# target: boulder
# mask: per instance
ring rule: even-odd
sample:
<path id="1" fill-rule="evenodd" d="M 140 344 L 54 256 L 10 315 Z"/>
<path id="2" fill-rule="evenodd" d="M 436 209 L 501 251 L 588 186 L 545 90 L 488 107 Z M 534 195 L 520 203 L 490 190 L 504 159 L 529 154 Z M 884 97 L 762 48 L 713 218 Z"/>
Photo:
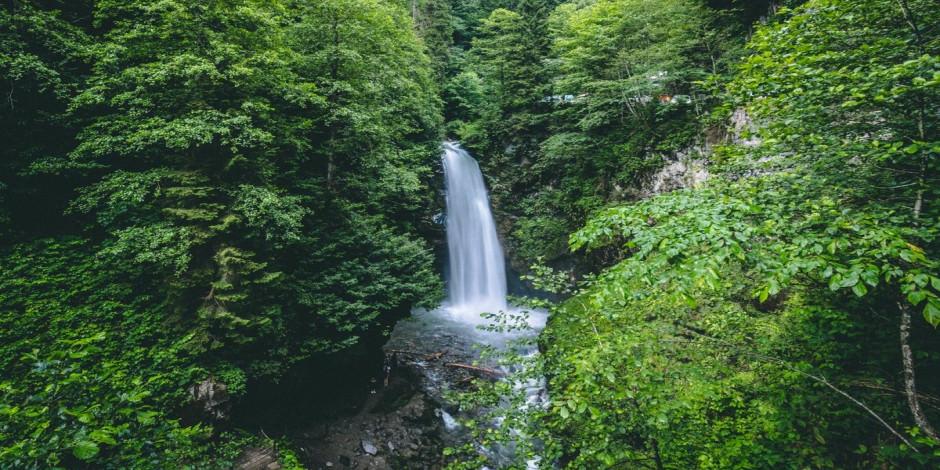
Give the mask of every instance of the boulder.
<path id="1" fill-rule="evenodd" d="M 223 383 L 218 381 L 211 376 L 201 382 L 190 387 L 189 391 L 193 401 L 200 411 L 206 417 L 214 421 L 222 421 L 228 418 L 231 405 L 230 400 L 230 396 L 227 391 L 227 386 Z"/>

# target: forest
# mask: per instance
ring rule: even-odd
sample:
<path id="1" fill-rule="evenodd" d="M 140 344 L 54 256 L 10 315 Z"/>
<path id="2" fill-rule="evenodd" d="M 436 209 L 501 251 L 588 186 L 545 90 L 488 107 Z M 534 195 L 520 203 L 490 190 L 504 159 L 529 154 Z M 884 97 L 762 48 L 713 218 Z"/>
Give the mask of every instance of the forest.
<path id="1" fill-rule="evenodd" d="M 940 32 L 940 9 L 933 0 L 8 0 L 0 4 L 0 469 L 104 469 L 537 468 L 593 469 L 940 468 Z M 442 156 L 456 142 L 479 162 L 505 260 L 511 301 L 547 314 L 532 341 L 539 353 L 521 358 L 510 350 L 442 364 L 465 374 L 403 430 L 430 430 L 412 447 L 379 437 L 403 408 L 400 386 L 412 393 L 428 380 L 394 374 L 388 343 L 414 315 L 445 305 L 456 278 L 447 268 L 451 223 Z M 362 419 L 369 423 L 347 453 L 328 457 L 322 445 Z M 528 407 L 521 390 L 537 381 L 545 400 Z M 443 350 L 422 352 L 424 363 L 446 356 Z M 480 312 L 504 326 L 498 312 Z"/>

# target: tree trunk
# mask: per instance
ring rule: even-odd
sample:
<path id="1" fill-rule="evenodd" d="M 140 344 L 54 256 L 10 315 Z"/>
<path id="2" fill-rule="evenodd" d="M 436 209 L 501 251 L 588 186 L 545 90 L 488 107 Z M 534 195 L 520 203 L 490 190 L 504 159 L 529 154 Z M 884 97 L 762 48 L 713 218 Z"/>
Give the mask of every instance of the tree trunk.
<path id="1" fill-rule="evenodd" d="M 663 470 L 664 466 L 661 457 L 657 440 L 656 439 L 652 439 L 651 443 L 655 465 L 657 470 Z"/>
<path id="2" fill-rule="evenodd" d="M 910 410 L 919 429 L 926 435 L 936 441 L 940 441 L 936 432 L 930 424 L 920 405 L 916 390 L 915 374 L 912 350 L 909 344 L 911 317 L 910 308 L 901 300 L 898 305 L 901 314 L 900 335 L 905 391 Z M 922 150 L 924 156 L 920 164 L 916 193 L 913 209 L 914 223 L 919 226 L 919 219 L 922 212 L 923 202 L 926 185 L 927 167 L 926 152 Z M 911 28 L 918 50 L 921 54 L 925 53 L 921 33 L 917 21 L 909 7 L 907 0 L 897 0 L 904 19 Z M 920 97 L 918 128 L 920 141 L 925 139 L 924 121 L 925 109 L 924 97 Z"/>
<path id="3" fill-rule="evenodd" d="M 914 365 L 912 352 L 909 343 L 911 316 L 909 308 L 902 302 L 898 302 L 898 306 L 901 314 L 900 333 L 900 341 L 901 345 L 905 392 L 909 406 L 918 427 L 924 434 L 935 440 L 939 440 L 937 434 L 928 421 L 926 416 L 920 406 L 919 400 L 916 391 L 916 386 Z"/>

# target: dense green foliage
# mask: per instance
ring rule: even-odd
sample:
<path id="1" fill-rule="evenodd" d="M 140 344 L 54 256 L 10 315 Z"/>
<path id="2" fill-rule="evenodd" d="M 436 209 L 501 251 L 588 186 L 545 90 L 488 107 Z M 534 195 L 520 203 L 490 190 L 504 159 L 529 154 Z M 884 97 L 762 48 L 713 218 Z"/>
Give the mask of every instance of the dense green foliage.
<path id="1" fill-rule="evenodd" d="M 509 253 L 518 267 L 542 260 L 525 279 L 561 300 L 531 302 L 552 312 L 537 358 L 487 351 L 520 372 L 498 382 L 479 381 L 461 404 L 483 408 L 466 444 L 446 451 L 453 468 L 507 467 L 479 449 L 513 440 L 519 467 L 535 462 L 546 468 L 922 468 L 940 466 L 940 443 L 931 424 L 940 421 L 940 349 L 935 338 L 940 319 L 940 218 L 937 156 L 940 152 L 940 12 L 932 0 L 577 0 L 333 0 L 103 1 L 11 0 L 0 7 L 0 426 L 0 468 L 229 468 L 246 445 L 276 446 L 285 467 L 301 465 L 293 450 L 206 410 L 192 386 L 223 383 L 234 404 L 248 402 L 253 388 L 344 367 L 363 348 L 379 346 L 390 326 L 414 305 L 434 305 L 442 291 L 430 243 L 432 214 L 439 212 L 437 169 L 441 135 L 459 140 L 480 158 Z M 708 169 L 708 178 L 669 192 L 651 184 L 653 175 L 670 164 L 693 162 Z M 551 397 L 546 407 L 527 406 L 521 391 L 544 376 Z"/>
<path id="2" fill-rule="evenodd" d="M 732 61 L 741 55 L 744 34 L 755 12 L 766 7 L 757 2 L 706 5 L 699 1 L 681 0 L 664 2 L 610 1 L 564 3 L 552 9 L 555 2 L 522 2 L 512 10 L 496 9 L 480 23 L 463 68 L 444 86 L 450 114 L 449 131 L 477 153 L 493 180 L 492 191 L 497 210 L 510 214 L 504 230 L 516 261 L 526 263 L 542 257 L 550 260 L 565 256 L 565 244 L 558 242 L 586 221 L 590 214 L 608 202 L 635 196 L 646 176 L 678 152 L 697 153 L 705 143 L 705 129 L 710 125 L 709 111 L 718 101 L 713 95 L 716 84 L 727 78 Z"/>
<path id="3" fill-rule="evenodd" d="M 477 443 L 519 440 L 520 428 L 543 447 L 523 447 L 518 465 L 535 455 L 566 468 L 909 468 L 937 466 L 940 444 L 930 423 L 938 421 L 936 325 L 940 324 L 940 275 L 937 167 L 940 90 L 940 16 L 931 1 L 813 0 L 783 7 L 729 2 L 598 0 L 561 4 L 545 19 L 550 45 L 536 60 L 525 58 L 528 15 L 520 9 L 496 10 L 484 21 L 469 53 L 470 66 L 451 80 L 460 112 L 448 128 L 484 157 L 498 209 L 511 218 L 503 227 L 516 259 L 595 271 L 556 307 L 540 340 L 546 356 L 517 376 L 467 395 L 466 403 L 490 408 L 503 396 L 519 406 L 518 386 L 539 373 L 549 377 L 549 408 L 506 413 L 499 429 L 477 428 Z M 643 184 L 646 177 L 664 164 L 691 155 L 710 161 L 708 183 L 659 195 Z M 537 286 L 563 290 L 573 275 L 540 267 Z M 455 450 L 457 468 L 469 468 L 488 459 L 469 446 Z M 745 33 L 763 8 L 771 18 L 751 35 Z M 571 231 L 569 255 L 560 240 Z M 465 103 L 476 103 L 478 114 L 467 113 Z"/>
<path id="4" fill-rule="evenodd" d="M 568 465 L 578 468 L 647 466 L 659 468 L 863 468 L 936 464 L 936 438 L 926 437 L 908 401 L 898 324 L 908 321 L 919 393 L 925 417 L 938 417 L 929 402 L 940 386 L 933 371 L 940 360 L 934 328 L 940 321 L 940 262 L 937 243 L 936 166 L 940 73 L 937 11 L 930 2 L 903 2 L 818 0 L 792 10 L 784 9 L 749 41 L 750 55 L 736 68 L 725 98 L 730 105 L 745 107 L 755 118 L 755 143 L 725 146 L 714 153 L 717 172 L 705 188 L 683 190 L 599 212 L 571 238 L 572 249 L 614 247 L 623 260 L 605 270 L 559 308 L 544 338 L 554 407 L 540 422 L 558 439 L 550 448 Z"/>
<path id="5" fill-rule="evenodd" d="M 396 1 L 335 0 L 306 3 L 241 0 L 210 2 L 116 0 L 103 2 L 12 2 L 0 11 L 3 137 L 0 209 L 4 238 L 24 242 L 5 244 L 0 262 L 0 309 L 2 316 L 0 467 L 94 466 L 168 468 L 188 462 L 225 468 L 233 456 L 218 446 L 235 446 L 245 439 L 214 434 L 209 420 L 188 416 L 189 387 L 211 376 L 226 385 L 237 401 L 250 382 L 281 380 L 295 364 L 327 362 L 358 342 L 371 341 L 413 305 L 436 302 L 441 288 L 431 253 L 418 228 L 436 203 L 430 185 L 439 145 L 440 109 L 431 64 L 406 12 Z"/>

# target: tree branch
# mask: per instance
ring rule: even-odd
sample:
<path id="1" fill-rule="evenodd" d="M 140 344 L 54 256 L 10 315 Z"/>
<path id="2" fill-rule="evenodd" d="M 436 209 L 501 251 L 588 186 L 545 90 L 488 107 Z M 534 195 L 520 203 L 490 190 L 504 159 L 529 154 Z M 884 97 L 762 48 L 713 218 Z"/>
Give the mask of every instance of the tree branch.
<path id="1" fill-rule="evenodd" d="M 478 372 L 489 374 L 498 377 L 505 375 L 503 372 L 493 369 L 486 368 L 469 365 L 460 363 L 445 363 L 445 366 L 449 367 L 460 368 L 473 371 Z"/>
<path id="2" fill-rule="evenodd" d="M 863 409 L 880 423 L 884 427 L 913 450 L 919 453 L 918 449 L 907 439 L 870 408 L 860 401 L 832 384 L 828 380 L 823 377 L 808 373 L 793 366 L 784 360 L 776 357 L 762 355 L 737 346 L 699 331 L 698 330 L 680 323 L 675 323 L 680 327 L 694 334 L 723 344 L 732 348 L 737 349 L 740 353 L 779 364 L 785 368 L 824 385 L 841 395 Z"/>

